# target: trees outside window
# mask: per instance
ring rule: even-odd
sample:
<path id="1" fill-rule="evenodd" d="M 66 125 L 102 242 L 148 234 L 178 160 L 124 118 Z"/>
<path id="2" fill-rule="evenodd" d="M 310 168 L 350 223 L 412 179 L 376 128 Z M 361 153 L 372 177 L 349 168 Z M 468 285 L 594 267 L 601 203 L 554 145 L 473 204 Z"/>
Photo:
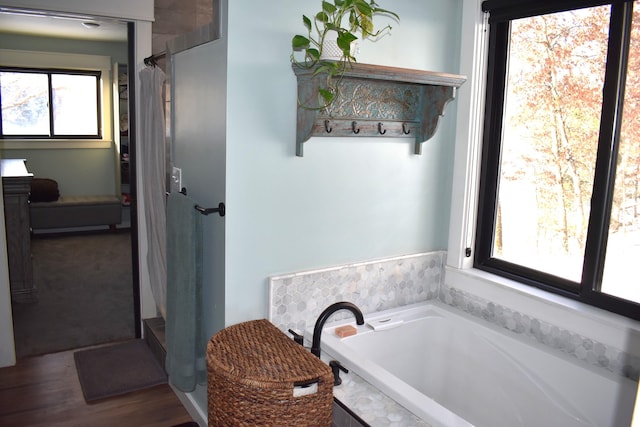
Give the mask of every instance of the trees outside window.
<path id="1" fill-rule="evenodd" d="M 563 11 L 560 2 L 539 2 L 534 11 L 519 5 L 527 2 L 513 1 L 506 8 L 497 1 L 488 1 L 483 5 L 490 14 L 489 74 L 481 182 L 480 205 L 475 266 L 635 318 L 640 318 L 640 281 L 634 275 L 634 264 L 640 255 L 640 16 L 633 10 L 633 2 L 594 5 L 588 1 L 574 9 Z"/>
<path id="2" fill-rule="evenodd" d="M 101 138 L 100 115 L 100 72 L 11 69 L 0 69 L 0 102 L 1 106 L 0 137 L 5 138 L 37 139 L 58 138 Z"/>

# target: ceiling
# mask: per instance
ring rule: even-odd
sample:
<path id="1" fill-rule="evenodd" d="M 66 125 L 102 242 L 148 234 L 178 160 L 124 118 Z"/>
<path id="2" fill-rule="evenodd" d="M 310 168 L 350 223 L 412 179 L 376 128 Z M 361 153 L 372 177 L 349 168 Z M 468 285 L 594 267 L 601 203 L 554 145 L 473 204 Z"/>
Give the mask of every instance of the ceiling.
<path id="1" fill-rule="evenodd" d="M 127 41 L 127 28 L 124 22 L 114 20 L 96 19 L 85 17 L 65 16 L 53 16 L 45 14 L 19 13 L 0 9 L 0 33 L 8 33 L 84 40 L 105 41 Z M 82 24 L 87 22 L 99 24 L 99 27 L 89 28 Z"/>

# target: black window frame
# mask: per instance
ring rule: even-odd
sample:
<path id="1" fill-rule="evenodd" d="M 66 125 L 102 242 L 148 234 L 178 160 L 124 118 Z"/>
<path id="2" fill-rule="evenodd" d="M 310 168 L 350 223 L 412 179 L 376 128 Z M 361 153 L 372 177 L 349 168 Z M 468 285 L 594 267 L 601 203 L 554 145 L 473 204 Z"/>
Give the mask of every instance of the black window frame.
<path id="1" fill-rule="evenodd" d="M 47 75 L 48 83 L 48 91 L 49 135 L 39 134 L 4 135 L 3 128 L 2 112 L 0 108 L 0 139 L 11 140 L 101 140 L 103 136 L 102 127 L 102 107 L 101 82 L 102 72 L 98 70 L 66 69 L 46 68 L 10 67 L 0 66 L 0 72 L 17 72 Z M 52 75 L 78 75 L 96 77 L 96 107 L 97 134 L 91 134 L 87 135 L 77 134 L 70 135 L 66 134 L 55 134 L 54 129 L 53 106 L 53 92 L 51 82 Z"/>
<path id="2" fill-rule="evenodd" d="M 633 1 L 566 0 L 562 1 L 536 0 L 487 0 L 482 3 L 483 12 L 489 12 L 489 43 L 484 128 L 481 158 L 478 213 L 473 267 L 557 294 L 640 321 L 640 304 L 599 291 L 602 282 L 615 177 L 615 170 L 622 117 L 626 71 L 633 12 Z M 510 20 L 603 5 L 611 5 L 610 28 L 600 128 L 590 213 L 582 277 L 578 283 L 537 270 L 492 257 L 495 218 L 497 205 L 503 111 L 508 61 Z"/>

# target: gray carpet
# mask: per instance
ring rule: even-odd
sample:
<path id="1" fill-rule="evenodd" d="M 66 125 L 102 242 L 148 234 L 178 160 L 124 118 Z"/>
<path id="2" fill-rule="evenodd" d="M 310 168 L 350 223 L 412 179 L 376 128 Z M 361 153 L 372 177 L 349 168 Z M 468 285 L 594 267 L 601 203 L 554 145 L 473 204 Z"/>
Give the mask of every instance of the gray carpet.
<path id="1" fill-rule="evenodd" d="M 144 341 L 140 340 L 132 340 L 127 342 L 109 345 L 75 352 L 74 357 L 79 380 L 85 400 L 89 402 L 116 396 L 166 383 L 167 379 L 166 374 L 153 355 Z"/>
<path id="2" fill-rule="evenodd" d="M 114 233 L 44 237 L 34 235 L 32 242 L 34 277 L 38 299 L 37 303 L 13 303 L 14 332 L 16 344 L 16 353 L 18 358 L 72 349 L 131 338 L 135 337 L 133 302 L 130 234 L 127 230 Z"/>

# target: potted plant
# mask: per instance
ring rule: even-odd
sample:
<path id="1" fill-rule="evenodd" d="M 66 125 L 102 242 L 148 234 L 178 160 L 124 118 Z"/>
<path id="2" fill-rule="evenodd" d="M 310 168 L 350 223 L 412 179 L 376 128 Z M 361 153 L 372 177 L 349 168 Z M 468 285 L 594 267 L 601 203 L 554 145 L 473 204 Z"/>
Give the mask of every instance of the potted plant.
<path id="1" fill-rule="evenodd" d="M 295 35 L 292 40 L 292 47 L 291 62 L 297 66 L 315 69 L 314 74 L 324 73 L 327 77 L 326 85 L 320 87 L 318 95 L 318 106 L 304 108 L 321 109 L 325 108 L 335 99 L 338 92 L 339 78 L 355 59 L 352 47 L 354 42 L 358 39 L 358 34 L 364 40 L 368 39 L 374 41 L 384 34 L 390 31 L 392 27 L 387 24 L 382 28 L 376 29 L 373 22 L 374 16 L 387 16 L 399 21 L 399 16 L 393 12 L 379 7 L 375 0 L 333 0 L 333 2 L 323 0 L 321 4 L 322 8 L 312 19 L 303 14 L 303 23 L 307 31 L 307 35 Z M 329 42 L 335 42 L 332 48 Z M 332 50 L 333 54 L 328 54 L 328 50 Z M 297 51 L 299 58 L 295 57 Z"/>

